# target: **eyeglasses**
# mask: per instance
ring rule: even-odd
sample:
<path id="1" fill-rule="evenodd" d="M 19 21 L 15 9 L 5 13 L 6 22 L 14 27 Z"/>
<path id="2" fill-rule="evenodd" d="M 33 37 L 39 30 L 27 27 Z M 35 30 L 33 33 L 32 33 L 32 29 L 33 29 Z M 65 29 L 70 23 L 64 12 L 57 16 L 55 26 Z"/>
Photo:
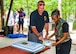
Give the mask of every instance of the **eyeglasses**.
<path id="1" fill-rule="evenodd" d="M 39 4 L 39 6 L 45 6 L 45 4 Z"/>

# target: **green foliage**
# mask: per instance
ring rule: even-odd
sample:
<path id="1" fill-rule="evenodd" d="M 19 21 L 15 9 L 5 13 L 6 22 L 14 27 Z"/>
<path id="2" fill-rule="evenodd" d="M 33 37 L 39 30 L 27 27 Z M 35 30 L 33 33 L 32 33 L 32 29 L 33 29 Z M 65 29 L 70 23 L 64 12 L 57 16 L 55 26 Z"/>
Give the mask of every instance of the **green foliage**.
<path id="1" fill-rule="evenodd" d="M 62 0 L 62 14 L 65 19 L 65 21 L 68 17 L 69 16 L 72 14 L 75 16 L 75 13 L 74 12 L 76 8 L 76 2 L 75 4 L 76 0 Z M 68 15 L 68 16 L 67 17 L 67 15 Z"/>
<path id="2" fill-rule="evenodd" d="M 40 0 L 14 0 L 13 3 L 12 9 L 15 13 L 15 10 L 21 8 L 21 6 L 24 10 L 24 12 L 25 12 L 27 17 L 29 17 L 31 12 L 35 10 L 37 7 L 37 2 Z M 62 16 L 66 21 L 67 19 L 68 18 L 69 19 L 68 15 L 69 17 L 71 13 L 72 14 L 75 16 L 76 19 L 76 0 L 62 0 Z M 53 10 L 58 8 L 58 0 L 44 0 L 45 2 L 45 9 L 49 14 L 50 17 L 51 15 L 51 13 Z M 10 1 L 12 0 L 4 0 L 4 9 L 5 11 L 9 9 Z M 74 22 L 74 27 L 75 29 L 76 25 Z"/>
<path id="3" fill-rule="evenodd" d="M 76 30 L 76 22 L 74 22 L 73 25 L 73 29 Z"/>
<path id="4" fill-rule="evenodd" d="M 46 5 L 45 6 L 45 10 L 48 11 L 49 15 L 50 16 L 51 16 L 51 12 L 55 9 L 57 9 L 58 5 L 58 1 L 56 0 L 44 0 Z"/>
<path id="5" fill-rule="evenodd" d="M 29 16 L 31 12 L 37 8 L 37 2 L 40 0 L 14 0 L 12 8 L 13 12 L 14 11 L 17 9 L 22 8 L 20 7 L 24 8 L 24 12 L 25 12 L 27 16 Z M 62 0 L 62 17 L 66 19 L 65 20 L 68 18 L 67 15 L 69 16 L 70 14 L 74 14 L 76 16 L 74 12 L 76 9 L 76 0 Z M 53 10 L 58 8 L 58 0 L 44 0 L 45 2 L 45 10 L 48 11 L 50 17 L 52 10 L 53 12 Z M 10 1 L 12 0 L 4 0 L 4 2 L 5 8 L 4 6 L 5 12 L 7 10 L 10 4 Z"/>

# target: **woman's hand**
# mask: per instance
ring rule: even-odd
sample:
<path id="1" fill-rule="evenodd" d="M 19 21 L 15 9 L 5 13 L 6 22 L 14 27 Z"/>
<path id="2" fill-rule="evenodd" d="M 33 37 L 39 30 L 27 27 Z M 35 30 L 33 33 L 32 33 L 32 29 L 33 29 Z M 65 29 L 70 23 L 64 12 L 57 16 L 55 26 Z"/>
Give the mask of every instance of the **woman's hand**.
<path id="1" fill-rule="evenodd" d="M 55 43 L 52 43 L 52 46 L 57 46 L 59 44 Z"/>

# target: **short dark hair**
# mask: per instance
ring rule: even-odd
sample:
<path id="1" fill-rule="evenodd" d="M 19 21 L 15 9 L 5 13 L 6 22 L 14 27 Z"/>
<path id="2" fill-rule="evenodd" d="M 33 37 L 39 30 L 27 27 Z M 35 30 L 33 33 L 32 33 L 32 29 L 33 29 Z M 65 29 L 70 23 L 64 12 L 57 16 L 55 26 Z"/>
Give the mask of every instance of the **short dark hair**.
<path id="1" fill-rule="evenodd" d="M 58 17 L 59 14 L 60 16 L 60 11 L 58 9 L 54 9 L 56 10 L 52 11 L 51 16 L 56 15 Z"/>
<path id="2" fill-rule="evenodd" d="M 41 0 L 37 2 L 39 3 L 38 4 L 41 2 L 45 4 L 46 3 L 42 0 Z"/>
<path id="3" fill-rule="evenodd" d="M 24 11 L 24 9 L 22 8 L 20 8 L 20 11 Z"/>

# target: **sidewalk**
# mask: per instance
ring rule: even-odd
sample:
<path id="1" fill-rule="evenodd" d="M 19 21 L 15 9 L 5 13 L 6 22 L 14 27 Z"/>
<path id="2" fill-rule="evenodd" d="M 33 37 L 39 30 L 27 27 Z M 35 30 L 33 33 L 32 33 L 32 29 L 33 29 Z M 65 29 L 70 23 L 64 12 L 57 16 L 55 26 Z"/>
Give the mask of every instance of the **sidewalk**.
<path id="1" fill-rule="evenodd" d="M 76 30 L 72 30 L 74 31 L 70 32 L 70 35 L 72 39 L 72 44 L 75 44 L 76 46 Z"/>

